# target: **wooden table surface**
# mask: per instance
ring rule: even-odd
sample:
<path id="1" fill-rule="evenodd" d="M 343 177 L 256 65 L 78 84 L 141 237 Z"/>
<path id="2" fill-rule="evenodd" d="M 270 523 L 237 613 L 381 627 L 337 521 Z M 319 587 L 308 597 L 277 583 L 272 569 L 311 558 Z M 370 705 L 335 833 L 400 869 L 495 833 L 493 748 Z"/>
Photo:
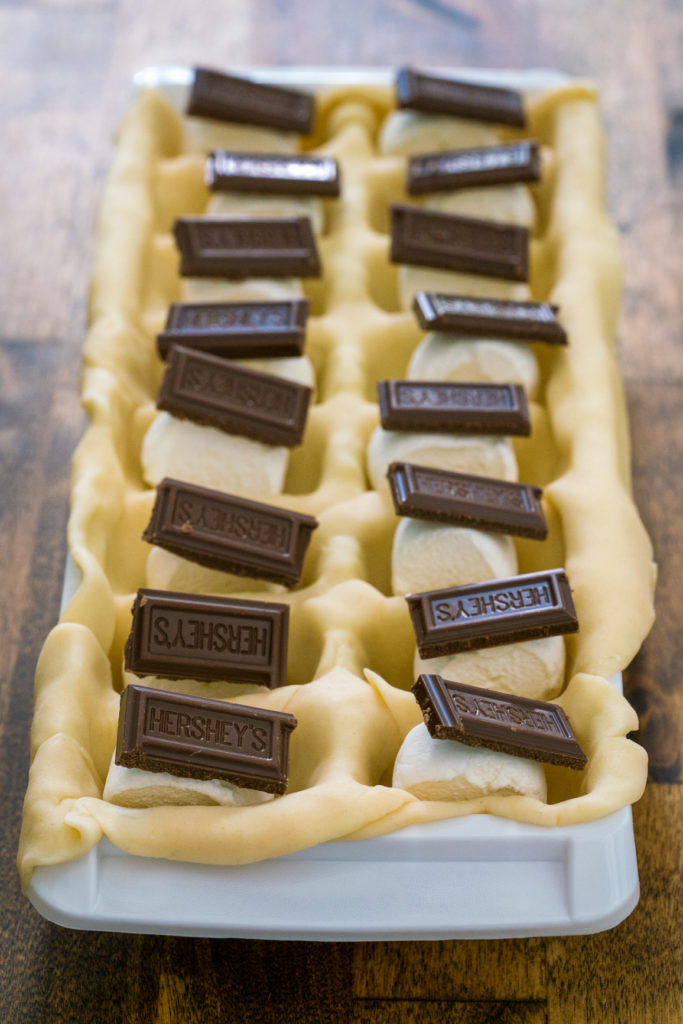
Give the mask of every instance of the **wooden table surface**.
<path id="1" fill-rule="evenodd" d="M 7 827 L 2 838 L 0 1017 L 1 1022 L 174 1022 L 251 1021 L 463 1022 L 677 1024 L 683 1019 L 676 899 L 680 874 L 683 701 L 680 690 L 682 600 L 675 561 L 683 548 L 678 492 L 683 434 L 683 364 L 680 325 L 683 141 L 682 12 L 675 0 L 516 0 L 305 0 L 0 0 L 1 191 L 2 217 L 0 441 L 3 587 L 0 603 L 5 668 L 0 695 L 0 777 Z M 618 344 L 632 424 L 635 497 L 655 545 L 660 571 L 657 624 L 626 676 L 627 693 L 642 718 L 638 738 L 650 752 L 651 780 L 634 813 L 642 892 L 639 906 L 621 926 L 597 936 L 503 941 L 329 944 L 187 939 L 68 931 L 45 922 L 20 894 L 14 863 L 27 770 L 33 671 L 42 641 L 57 617 L 64 560 L 70 454 L 83 427 L 77 392 L 94 218 L 116 121 L 127 102 L 131 74 L 141 66 L 171 62 L 233 66 L 245 64 L 547 66 L 599 80 L 609 151 L 609 202 L 623 239 L 626 284 Z"/>

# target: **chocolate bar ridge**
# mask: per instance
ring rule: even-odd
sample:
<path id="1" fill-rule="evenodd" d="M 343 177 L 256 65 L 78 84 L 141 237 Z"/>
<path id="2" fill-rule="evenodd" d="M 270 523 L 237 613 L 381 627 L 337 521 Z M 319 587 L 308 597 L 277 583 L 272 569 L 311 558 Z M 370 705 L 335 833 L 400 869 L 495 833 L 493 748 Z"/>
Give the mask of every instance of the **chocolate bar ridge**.
<path id="1" fill-rule="evenodd" d="M 397 103 L 399 107 L 433 113 L 444 114 L 469 119 L 524 127 L 527 121 L 521 94 L 516 90 L 484 85 L 418 72 L 409 68 L 399 70 L 396 81 Z"/>
<path id="2" fill-rule="evenodd" d="M 268 127 L 305 134 L 311 131 L 315 114 L 315 100 L 311 94 L 262 83 L 203 67 L 196 67 L 186 113 L 190 115 Z"/>
<path id="3" fill-rule="evenodd" d="M 426 432 L 448 431 L 472 434 L 529 436 L 531 429 L 529 411 L 524 388 L 519 384 L 461 383 L 454 382 L 397 380 L 378 381 L 377 388 L 382 427 L 387 430 Z"/>
<path id="4" fill-rule="evenodd" d="M 419 195 L 462 188 L 496 186 L 496 185 L 539 181 L 541 172 L 540 150 L 537 143 L 531 139 L 518 142 L 447 152 L 439 152 L 418 155 L 410 158 L 407 173 L 407 191 L 412 195 Z"/>
<path id="5" fill-rule="evenodd" d="M 509 339 L 567 345 L 567 334 L 556 318 L 558 307 L 547 303 L 508 301 L 438 293 L 416 292 L 412 306 L 421 327 L 425 330 L 479 337 Z"/>
<path id="6" fill-rule="evenodd" d="M 401 462 L 392 462 L 387 471 L 393 502 L 397 515 L 429 521 L 454 524 L 476 529 L 541 540 L 546 538 L 548 530 L 541 501 L 542 489 L 534 485 L 517 483 L 452 471 L 448 471 Z"/>
<path id="7" fill-rule="evenodd" d="M 462 743 L 578 770 L 585 768 L 587 759 L 562 708 L 553 703 L 468 685 L 444 678 L 436 674 L 424 674 L 419 676 L 412 690 L 421 709 L 430 735 L 438 740 L 454 740 Z"/>
<path id="8" fill-rule="evenodd" d="M 228 191 L 284 195 L 337 197 L 340 193 L 340 175 L 337 161 L 329 156 L 318 157 L 301 154 L 283 155 L 217 150 L 208 155 L 205 167 L 205 182 L 212 191 Z"/>
<path id="9" fill-rule="evenodd" d="M 265 504 L 238 496 L 164 477 L 158 486 L 150 521 L 143 534 L 143 539 L 196 563 L 238 575 L 267 580 L 292 587 L 300 581 L 305 556 L 313 530 L 319 526 L 315 518 L 291 510 Z"/>
<path id="10" fill-rule="evenodd" d="M 529 232 L 526 228 L 475 218 L 426 210 L 403 204 L 392 204 L 391 262 L 452 270 L 516 281 L 526 281 L 528 277 Z"/>
<path id="11" fill-rule="evenodd" d="M 152 675 L 169 678 L 190 678 L 207 681 L 224 680 L 277 688 L 285 683 L 288 640 L 289 608 L 286 604 L 165 591 L 141 588 L 136 595 L 132 610 L 132 627 L 124 648 L 125 669 L 139 676 Z"/>
<path id="12" fill-rule="evenodd" d="M 282 795 L 288 785 L 289 737 L 298 722 L 292 714 L 130 684 L 121 695 L 115 762 L 128 768 L 157 772 L 165 772 L 175 776 L 206 780 L 225 780 L 238 786 Z"/>
<path id="13" fill-rule="evenodd" d="M 321 265 L 309 217 L 257 218 L 218 218 L 185 216 L 177 219 L 174 226 L 174 234 L 181 257 L 180 275 L 198 277 L 244 278 L 251 276 L 302 277 L 320 277 Z"/>
<path id="14" fill-rule="evenodd" d="M 166 361 L 171 345 L 176 343 L 225 358 L 276 357 L 301 355 L 304 349 L 309 303 L 307 298 L 266 302 L 200 303 L 175 303 L 170 305 L 164 330 L 157 337 L 157 348 L 161 358 Z"/>
<path id="15" fill-rule="evenodd" d="M 551 636 L 577 632 L 579 627 L 569 582 L 563 569 L 554 569 L 455 587 L 406 595 L 420 656 L 426 658 Z"/>
<path id="16" fill-rule="evenodd" d="M 175 416 L 275 445 L 296 446 L 302 443 L 312 391 L 309 387 L 281 377 L 244 367 L 219 357 L 174 344 L 170 351 L 156 406 Z"/>

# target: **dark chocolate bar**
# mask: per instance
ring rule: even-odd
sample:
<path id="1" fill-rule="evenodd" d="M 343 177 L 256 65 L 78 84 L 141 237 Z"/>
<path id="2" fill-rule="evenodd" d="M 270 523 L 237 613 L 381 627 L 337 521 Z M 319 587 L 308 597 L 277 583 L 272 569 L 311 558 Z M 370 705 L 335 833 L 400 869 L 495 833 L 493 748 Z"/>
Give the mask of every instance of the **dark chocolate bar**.
<path id="1" fill-rule="evenodd" d="M 301 356 L 304 348 L 309 302 L 306 298 L 271 302 L 195 303 L 175 303 L 170 306 L 164 331 L 157 336 L 157 348 L 162 359 L 166 359 L 171 345 L 176 343 L 226 358 Z"/>
<path id="2" fill-rule="evenodd" d="M 252 80 L 197 66 L 194 73 L 194 78 L 186 111 L 190 115 L 268 127 L 301 133 L 310 133 L 313 124 L 315 109 L 314 98 L 311 94 L 257 82 Z"/>
<path id="3" fill-rule="evenodd" d="M 458 334 L 477 337 L 496 338 L 556 344 L 567 344 L 567 334 L 555 316 L 559 307 L 547 303 L 525 302 L 479 298 L 461 295 L 416 292 L 413 304 L 413 309 L 423 330 Z"/>
<path id="4" fill-rule="evenodd" d="M 301 443 L 312 393 L 311 388 L 277 376 L 247 368 L 220 357 L 174 345 L 170 351 L 156 406 L 175 416 L 275 445 L 295 446 Z"/>
<path id="5" fill-rule="evenodd" d="M 412 690 L 421 709 L 430 735 L 438 740 L 455 740 L 470 746 L 481 747 L 543 762 L 581 770 L 587 765 L 587 757 L 577 741 L 570 724 L 562 708 L 552 703 L 459 683 L 434 674 L 424 674 L 419 676 Z"/>
<path id="6" fill-rule="evenodd" d="M 390 259 L 394 263 L 401 263 L 445 269 L 518 281 L 526 281 L 528 277 L 528 259 L 529 233 L 526 228 L 480 219 L 430 211 L 402 204 L 391 204 L 392 230 Z"/>
<path id="7" fill-rule="evenodd" d="M 444 114 L 474 120 L 524 127 L 527 122 L 521 93 L 511 89 L 483 85 L 417 72 L 407 67 L 399 71 L 396 82 L 397 102 L 399 107 L 431 113 Z"/>
<path id="8" fill-rule="evenodd" d="M 181 256 L 181 276 L 243 278 L 251 276 L 304 277 L 319 277 L 321 273 L 320 261 L 310 221 L 308 217 L 274 218 L 236 218 L 182 217 L 175 221 L 174 233 Z"/>
<path id="9" fill-rule="evenodd" d="M 299 154 L 287 155 L 238 152 L 220 150 L 210 153 L 205 166 L 205 182 L 212 191 L 231 191 L 269 194 L 337 197 L 340 193 L 340 179 L 338 162 L 330 156 L 318 157 Z"/>
<path id="10" fill-rule="evenodd" d="M 541 168 L 539 147 L 535 141 L 526 140 L 519 142 L 463 150 L 419 155 L 410 158 L 407 177 L 407 189 L 410 194 L 415 195 L 465 188 L 490 186 L 523 182 L 535 182 L 539 180 Z"/>
<path id="11" fill-rule="evenodd" d="M 144 589 L 138 591 L 132 610 L 132 627 L 125 646 L 125 668 L 138 676 L 153 675 L 168 678 L 190 678 L 207 681 L 224 680 L 277 688 L 285 683 L 289 614 L 289 606 L 277 603 Z"/>
<path id="12" fill-rule="evenodd" d="M 541 502 L 542 491 L 539 487 L 457 472 L 437 469 L 395 461 L 389 467 L 387 474 L 396 513 L 402 516 L 436 522 L 456 524 L 471 528 L 542 540 L 547 536 L 548 530 Z"/>
<path id="13" fill-rule="evenodd" d="M 570 587 L 564 569 L 556 569 L 461 586 L 406 595 L 420 655 L 427 658 L 555 635 L 577 632 L 579 627 Z"/>
<path id="14" fill-rule="evenodd" d="M 272 581 L 291 587 L 300 581 L 305 556 L 312 532 L 318 525 L 314 517 L 176 480 L 166 478 L 159 484 L 150 521 L 143 534 L 143 539 L 194 562 L 237 575 Z"/>
<path id="15" fill-rule="evenodd" d="M 237 786 L 281 795 L 287 788 L 289 765 L 289 738 L 298 721 L 291 714 L 229 702 L 193 696 L 131 684 L 121 694 L 115 762 L 128 768 L 154 772 L 165 772 L 175 776 L 205 780 L 225 780 Z"/>
<path id="16" fill-rule="evenodd" d="M 516 384 L 467 384 L 432 381 L 386 380 L 378 382 L 377 388 L 382 427 L 386 430 L 428 432 L 451 432 L 493 435 L 511 435 L 528 436 L 531 430 L 529 413 L 524 388 Z"/>

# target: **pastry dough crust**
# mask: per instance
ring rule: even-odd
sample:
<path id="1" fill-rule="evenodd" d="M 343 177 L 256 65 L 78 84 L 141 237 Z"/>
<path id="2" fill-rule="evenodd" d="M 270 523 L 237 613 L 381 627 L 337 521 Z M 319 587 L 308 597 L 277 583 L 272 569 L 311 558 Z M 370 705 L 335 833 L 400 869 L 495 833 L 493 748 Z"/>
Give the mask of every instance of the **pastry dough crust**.
<path id="1" fill-rule="evenodd" d="M 394 758 L 404 736 L 422 717 L 412 696 L 414 641 L 404 598 L 391 595 L 390 564 L 395 518 L 387 502 L 369 488 L 365 467 L 367 442 L 378 421 L 374 390 L 376 379 L 404 375 L 421 333 L 398 296 L 419 275 L 390 266 L 382 221 L 387 182 L 400 191 L 404 156 L 379 154 L 377 136 L 391 112 L 392 90 L 380 87 L 332 89 L 320 96 L 317 130 L 309 143 L 342 162 L 343 197 L 323 202 L 325 227 L 319 242 L 325 277 L 303 285 L 312 303 L 306 350 L 316 371 L 317 401 L 311 409 L 303 446 L 292 451 L 280 503 L 319 518 L 300 588 L 278 597 L 292 606 L 287 687 L 250 693 L 248 702 L 296 714 L 299 724 L 292 737 L 290 787 L 282 798 L 249 807 L 216 806 L 121 808 L 101 799 L 115 738 L 122 658 L 134 592 L 145 585 L 149 548 L 141 539 L 154 496 L 143 480 L 140 455 L 163 370 L 153 344 L 169 303 L 180 299 L 181 285 L 170 226 L 176 215 L 204 212 L 208 199 L 195 142 L 202 126 L 186 126 L 159 92 L 139 93 L 121 127 L 102 204 L 89 308 L 91 324 L 84 352 L 82 399 L 90 424 L 74 456 L 69 547 L 81 581 L 44 645 L 36 676 L 31 765 L 19 855 L 22 883 L 27 886 L 34 868 L 82 855 L 104 835 L 131 854 L 234 865 L 280 855 L 326 840 L 368 838 L 414 823 L 480 812 L 551 826 L 595 820 L 639 798 L 646 780 L 646 753 L 625 737 L 637 724 L 635 713 L 607 680 L 631 661 L 652 623 L 654 572 L 650 543 L 631 498 L 627 420 L 613 343 L 621 277 L 616 231 L 606 216 L 603 194 L 603 144 L 594 89 L 576 84 L 527 98 L 533 136 L 543 144 L 552 172 L 536 194 L 539 230 L 532 249 L 532 297 L 557 303 L 571 342 L 566 349 L 536 347 L 541 375 L 531 439 L 514 442 L 522 479 L 545 485 L 550 540 L 517 544 L 521 572 L 564 564 L 574 592 L 581 630 L 567 642 L 566 686 L 558 698 L 590 760 L 584 773 L 548 769 L 548 803 L 516 795 L 424 802 L 390 784 Z M 210 571 L 198 568 L 191 578 L 196 589 L 216 590 Z M 272 131 L 262 140 L 264 150 L 279 145 Z M 219 695 L 231 700 L 229 685 Z"/>

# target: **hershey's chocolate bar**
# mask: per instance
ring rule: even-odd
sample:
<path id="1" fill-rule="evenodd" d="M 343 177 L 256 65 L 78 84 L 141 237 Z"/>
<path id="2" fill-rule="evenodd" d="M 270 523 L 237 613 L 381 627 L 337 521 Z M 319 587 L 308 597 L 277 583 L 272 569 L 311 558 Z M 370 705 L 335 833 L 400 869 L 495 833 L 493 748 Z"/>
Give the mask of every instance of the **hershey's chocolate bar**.
<path id="1" fill-rule="evenodd" d="M 301 443 L 312 393 L 311 388 L 280 377 L 241 366 L 220 357 L 174 345 L 170 351 L 157 402 L 157 407 L 176 416 L 276 445 L 294 446 Z"/>
<path id="2" fill-rule="evenodd" d="M 321 267 L 310 219 L 306 217 L 274 218 L 232 218 L 182 217 L 175 221 L 174 234 L 181 256 L 181 276 L 237 278 L 252 276 L 320 277 Z"/>
<path id="3" fill-rule="evenodd" d="M 205 165 L 205 182 L 212 191 L 231 191 L 287 195 L 324 196 L 340 196 L 340 175 L 337 161 L 329 156 L 319 157 L 299 154 L 289 155 L 276 155 L 218 150 L 210 154 Z"/>
<path id="4" fill-rule="evenodd" d="M 489 186 L 522 182 L 534 182 L 539 180 L 541 171 L 540 154 L 538 144 L 530 139 L 519 142 L 448 152 L 424 154 L 410 158 L 407 177 L 407 189 L 410 194 L 416 195 L 462 188 Z"/>
<path id="5" fill-rule="evenodd" d="M 477 687 L 446 679 L 436 674 L 424 674 L 419 676 L 412 690 L 421 709 L 430 735 L 436 739 L 453 740 L 472 746 L 485 748 L 535 760 L 580 770 L 587 765 L 587 757 L 577 741 L 570 724 L 562 708 L 552 703 Z"/>
<path id="6" fill-rule="evenodd" d="M 446 269 L 525 282 L 528 277 L 528 259 L 529 233 L 526 228 L 452 214 L 440 213 L 400 204 L 391 204 L 392 230 L 390 259 L 394 263 L 402 263 Z"/>
<path id="7" fill-rule="evenodd" d="M 526 117 L 521 93 L 511 89 L 483 85 L 417 72 L 409 68 L 399 70 L 396 82 L 397 102 L 399 107 L 433 113 L 446 114 L 463 118 L 522 127 L 526 125 Z"/>
<path id="8" fill-rule="evenodd" d="M 285 683 L 288 639 L 289 606 L 278 603 L 207 596 L 142 588 L 138 591 L 132 610 L 132 627 L 125 646 L 125 668 L 139 676 L 152 675 L 170 678 L 190 678 L 209 681 L 224 680 L 277 688 Z"/>
<path id="9" fill-rule="evenodd" d="M 434 381 L 384 380 L 377 383 L 381 423 L 385 430 L 428 432 L 449 431 L 463 433 L 528 436 L 531 430 L 529 413 L 524 388 L 516 384 L 466 384 Z"/>
<path id="10" fill-rule="evenodd" d="M 268 127 L 301 133 L 311 132 L 315 111 L 314 98 L 311 94 L 257 82 L 252 80 L 197 66 L 186 112 L 191 115 Z"/>
<path id="11" fill-rule="evenodd" d="M 157 772 L 166 772 L 175 776 L 206 780 L 221 779 L 240 787 L 280 794 L 287 788 L 289 764 L 289 735 L 298 723 L 293 715 L 245 705 L 193 696 L 131 684 L 121 694 L 115 762 L 128 768 Z"/>
<path id="12" fill-rule="evenodd" d="M 570 587 L 563 569 L 520 575 L 457 587 L 406 595 L 420 655 L 426 658 L 549 636 L 577 632 L 579 627 Z"/>
<path id="13" fill-rule="evenodd" d="M 539 487 L 457 472 L 430 468 L 403 462 L 393 462 L 387 472 L 396 514 L 429 521 L 458 524 L 466 527 L 542 540 L 547 536 L 548 529 L 541 501 L 542 491 Z"/>
<path id="14" fill-rule="evenodd" d="M 468 296 L 421 292 L 417 292 L 414 298 L 413 309 L 421 326 L 424 330 L 491 338 L 499 338 L 556 344 L 567 344 L 566 332 L 555 316 L 559 307 L 547 303 L 523 302 L 478 298 Z"/>
<path id="15" fill-rule="evenodd" d="M 161 358 L 165 360 L 172 344 L 177 343 L 226 358 L 300 356 L 304 348 L 309 302 L 306 298 L 271 302 L 195 303 L 175 303 L 170 306 L 164 331 L 157 336 L 157 347 Z"/>
<path id="16" fill-rule="evenodd" d="M 318 524 L 314 517 L 165 477 L 159 484 L 150 521 L 143 534 L 143 539 L 197 563 L 239 575 L 281 583 L 291 587 L 299 582 L 311 534 Z"/>

